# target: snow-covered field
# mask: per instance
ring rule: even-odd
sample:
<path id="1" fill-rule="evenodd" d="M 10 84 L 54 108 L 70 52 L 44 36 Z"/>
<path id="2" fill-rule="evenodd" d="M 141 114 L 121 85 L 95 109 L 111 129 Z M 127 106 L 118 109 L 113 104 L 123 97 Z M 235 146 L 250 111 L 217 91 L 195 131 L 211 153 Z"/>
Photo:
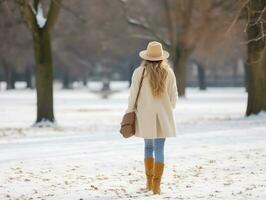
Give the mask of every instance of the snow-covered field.
<path id="1" fill-rule="evenodd" d="M 105 100 L 85 90 L 55 90 L 55 114 L 58 126 L 54 128 L 39 129 L 31 127 L 35 119 L 35 93 L 29 90 L 7 91 L 0 91 L 0 200 L 33 200 L 37 199 L 70 200 L 81 200 L 144 199 L 186 199 L 259 200 L 266 200 L 266 114 L 262 113 L 258 116 L 244 117 L 246 102 L 246 94 L 243 88 L 217 88 L 201 92 L 196 89 L 188 89 L 187 99 L 179 99 L 175 114 L 179 134 L 177 138 L 168 139 L 166 143 L 166 167 L 162 183 L 162 195 L 158 197 L 144 191 L 145 179 L 143 165 L 143 141 L 137 138 L 123 139 L 118 132 L 120 119 L 126 107 L 128 91 L 122 91 Z"/>

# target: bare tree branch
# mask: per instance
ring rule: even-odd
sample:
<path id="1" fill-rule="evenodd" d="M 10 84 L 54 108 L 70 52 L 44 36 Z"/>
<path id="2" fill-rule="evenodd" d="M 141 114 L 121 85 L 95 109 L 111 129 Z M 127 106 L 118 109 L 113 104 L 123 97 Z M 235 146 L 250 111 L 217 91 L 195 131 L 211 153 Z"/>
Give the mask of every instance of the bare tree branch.
<path id="1" fill-rule="evenodd" d="M 257 34 L 257 37 L 252 38 L 245 42 L 247 44 L 251 43 L 252 42 L 258 42 L 261 40 L 265 40 L 266 36 L 265 31 L 266 33 L 266 21 L 265 23 L 266 15 L 266 4 L 262 9 L 256 10 L 252 10 L 249 6 L 251 2 L 248 0 L 248 5 L 246 6 L 248 15 L 247 21 L 246 30 L 250 27 L 255 26 L 259 27 L 259 30 Z"/>
<path id="2" fill-rule="evenodd" d="M 34 9 L 32 5 L 30 4 L 29 0 L 16 0 L 16 1 L 18 4 L 19 5 L 22 16 L 24 16 L 26 22 L 29 28 L 34 32 L 38 31 L 38 28 L 36 18 L 34 13 Z"/>
<path id="3" fill-rule="evenodd" d="M 49 11 L 47 16 L 47 20 L 46 24 L 44 28 L 48 30 L 49 33 L 53 28 L 54 24 L 55 24 L 58 17 L 61 3 L 61 0 L 51 0 Z"/>
<path id="4" fill-rule="evenodd" d="M 166 15 L 168 27 L 168 32 L 171 45 L 171 49 L 172 51 L 174 50 L 173 48 L 176 44 L 176 37 L 177 35 L 175 31 L 176 31 L 177 27 L 177 21 L 175 19 L 177 18 L 175 17 L 176 13 L 175 12 L 171 12 L 171 7 L 173 6 L 177 6 L 175 5 L 170 5 L 170 4 L 169 0 L 162 0 L 162 4 L 163 3 L 165 8 L 165 12 L 164 12 Z"/>
<path id="5" fill-rule="evenodd" d="M 123 9 L 126 19 L 129 24 L 143 29 L 150 33 L 154 38 L 162 42 L 163 44 L 164 45 L 168 47 L 170 46 L 170 42 L 165 40 L 164 38 L 151 28 L 151 26 L 146 22 L 142 22 L 135 19 L 131 17 L 130 16 L 128 11 L 127 4 L 126 0 L 119 0 L 122 4 Z"/>
<path id="6" fill-rule="evenodd" d="M 82 23 L 86 23 L 87 21 L 88 20 L 84 18 L 79 15 L 79 13 L 74 10 L 73 9 L 62 2 L 61 1 L 61 5 L 62 9 L 63 9 L 69 13 L 73 16 L 78 19 L 78 21 Z"/>
<path id="7" fill-rule="evenodd" d="M 227 35 L 231 30 L 235 24 L 236 24 L 239 19 L 241 15 L 241 14 L 246 7 L 249 1 L 250 0 L 246 0 L 244 4 L 242 5 L 233 21 L 226 32 Z"/>

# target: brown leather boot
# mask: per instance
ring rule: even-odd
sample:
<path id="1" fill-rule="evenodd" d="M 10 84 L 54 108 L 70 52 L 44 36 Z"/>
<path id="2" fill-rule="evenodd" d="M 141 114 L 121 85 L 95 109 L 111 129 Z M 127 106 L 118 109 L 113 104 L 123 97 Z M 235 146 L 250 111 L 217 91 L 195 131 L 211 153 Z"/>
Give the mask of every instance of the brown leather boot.
<path id="1" fill-rule="evenodd" d="M 164 169 L 164 164 L 162 163 L 155 163 L 154 170 L 153 185 L 153 194 L 160 194 L 161 190 L 160 192 L 160 187 L 161 179 Z"/>
<path id="2" fill-rule="evenodd" d="M 146 189 L 149 191 L 151 191 L 153 187 L 152 188 L 153 184 L 153 180 L 154 164 L 154 159 L 152 158 L 145 158 L 144 163 L 145 161 L 145 172 L 147 180 L 146 181 Z"/>

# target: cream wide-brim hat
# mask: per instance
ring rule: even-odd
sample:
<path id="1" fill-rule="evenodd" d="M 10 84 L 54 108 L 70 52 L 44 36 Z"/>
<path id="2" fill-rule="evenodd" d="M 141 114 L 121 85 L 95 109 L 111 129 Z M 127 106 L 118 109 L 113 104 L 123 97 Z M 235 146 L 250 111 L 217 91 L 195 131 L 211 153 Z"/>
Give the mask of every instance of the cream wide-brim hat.
<path id="1" fill-rule="evenodd" d="M 154 41 L 148 43 L 147 49 L 140 52 L 139 55 L 142 59 L 150 61 L 158 61 L 167 59 L 169 57 L 169 53 L 167 51 L 163 50 L 162 45 L 161 43 Z"/>

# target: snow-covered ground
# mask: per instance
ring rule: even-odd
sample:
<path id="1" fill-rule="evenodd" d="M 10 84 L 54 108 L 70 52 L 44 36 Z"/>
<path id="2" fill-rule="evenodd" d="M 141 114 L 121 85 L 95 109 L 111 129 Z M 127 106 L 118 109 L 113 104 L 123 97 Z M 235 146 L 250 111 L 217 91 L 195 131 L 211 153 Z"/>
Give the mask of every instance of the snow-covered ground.
<path id="1" fill-rule="evenodd" d="M 144 189 L 145 179 L 143 165 L 143 141 L 137 138 L 125 139 L 121 138 L 118 131 L 121 117 L 126 107 L 128 90 L 122 91 L 105 100 L 85 90 L 55 90 L 55 114 L 58 126 L 54 128 L 39 129 L 31 127 L 35 119 L 35 93 L 29 90 L 7 91 L 0 91 L 0 200 L 12 200 L 49 199 L 58 200 L 82 200 L 142 199 L 185 199 L 260 200 L 266 200 L 266 114 L 262 113 L 258 116 L 244 117 L 246 102 L 246 94 L 243 88 L 216 88 L 201 92 L 196 89 L 188 89 L 187 99 L 180 99 L 175 112 L 177 125 L 179 134 L 177 138 L 168 139 L 166 143 L 166 167 L 162 183 L 162 196 L 156 196 L 146 193 Z"/>

